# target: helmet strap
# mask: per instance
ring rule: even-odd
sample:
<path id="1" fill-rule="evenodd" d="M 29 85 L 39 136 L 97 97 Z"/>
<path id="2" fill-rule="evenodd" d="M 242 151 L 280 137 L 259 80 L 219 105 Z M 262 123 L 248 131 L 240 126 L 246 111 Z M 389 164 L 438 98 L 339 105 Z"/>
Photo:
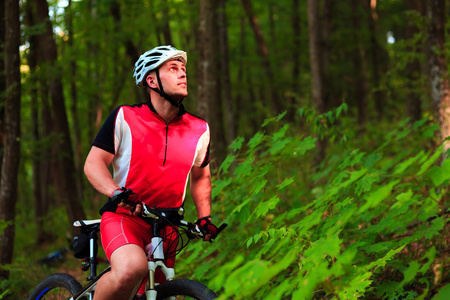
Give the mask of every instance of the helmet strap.
<path id="1" fill-rule="evenodd" d="M 174 106 L 179 108 L 184 98 L 182 98 L 178 101 L 175 100 L 165 93 L 160 79 L 159 73 L 159 69 L 156 69 L 156 75 L 159 87 L 160 87 L 160 89 L 149 87 L 147 83 L 146 84 L 148 87 L 156 92 L 162 97 L 168 101 Z"/>

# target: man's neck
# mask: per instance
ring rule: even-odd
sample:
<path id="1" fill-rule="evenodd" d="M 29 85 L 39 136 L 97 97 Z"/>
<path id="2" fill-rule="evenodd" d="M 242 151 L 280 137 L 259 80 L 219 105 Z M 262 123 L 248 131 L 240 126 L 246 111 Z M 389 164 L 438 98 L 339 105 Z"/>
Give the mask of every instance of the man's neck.
<path id="1" fill-rule="evenodd" d="M 159 115 L 168 123 L 174 118 L 178 115 L 179 109 L 179 107 L 176 107 L 169 102 L 158 94 L 156 93 L 151 93 L 150 101 L 158 115 Z"/>

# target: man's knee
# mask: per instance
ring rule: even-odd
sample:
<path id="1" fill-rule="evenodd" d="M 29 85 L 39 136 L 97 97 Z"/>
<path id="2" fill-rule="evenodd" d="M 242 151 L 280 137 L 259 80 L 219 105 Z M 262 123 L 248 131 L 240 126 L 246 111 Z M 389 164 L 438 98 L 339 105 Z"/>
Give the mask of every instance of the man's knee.
<path id="1" fill-rule="evenodd" d="M 140 280 L 147 274 L 147 259 L 144 250 L 138 246 L 133 244 L 129 244 L 131 245 L 126 245 L 119 248 L 112 254 L 111 258 L 111 262 L 112 272 L 114 279 L 119 286 L 127 286 Z"/>
<path id="2" fill-rule="evenodd" d="M 147 272 L 147 268 L 137 267 L 132 267 L 128 268 L 124 268 L 119 270 L 116 270 L 116 272 L 113 276 L 116 282 L 117 286 L 125 288 L 128 288 L 135 285 L 142 280 L 145 276 Z"/>

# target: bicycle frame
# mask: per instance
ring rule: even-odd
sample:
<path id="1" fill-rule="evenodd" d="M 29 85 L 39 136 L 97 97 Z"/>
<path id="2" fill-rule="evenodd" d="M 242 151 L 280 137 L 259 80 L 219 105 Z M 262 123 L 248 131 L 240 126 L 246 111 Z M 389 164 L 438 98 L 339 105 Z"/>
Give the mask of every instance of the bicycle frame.
<path id="1" fill-rule="evenodd" d="M 175 257 L 185 247 L 191 239 L 204 237 L 204 228 L 200 229 L 197 223 L 183 221 L 183 208 L 150 208 L 144 204 L 140 217 L 152 227 L 153 237 L 148 245 L 143 248 L 147 254 L 147 274 L 142 280 L 147 279 L 145 287 L 145 295 L 136 294 L 142 283 L 138 283 L 129 297 L 129 300 L 133 300 L 137 295 L 141 299 L 153 300 L 158 297 L 166 299 L 174 299 L 179 296 L 185 296 L 197 299 L 210 300 L 217 299 L 217 294 L 202 283 L 187 279 L 174 279 L 175 273 L 174 268 L 168 267 L 173 262 L 167 260 Z M 74 226 L 79 227 L 82 234 L 88 234 L 88 243 L 85 236 L 78 236 L 74 244 L 74 255 L 78 258 L 83 258 L 82 270 L 86 271 L 90 269 L 89 282 L 83 287 L 71 274 L 61 273 L 56 273 L 49 276 L 40 282 L 32 292 L 28 299 L 32 300 L 41 299 L 54 299 L 55 293 L 59 294 L 69 292 L 72 300 L 92 300 L 99 279 L 112 269 L 108 267 L 97 276 L 97 241 L 101 220 L 74 221 Z M 166 279 L 165 282 L 156 283 L 156 274 L 157 268 L 161 270 Z M 228 224 L 224 223 L 216 229 L 215 238 Z M 213 239 L 208 239 L 211 243 Z"/>
<path id="2" fill-rule="evenodd" d="M 160 231 L 161 229 L 157 220 L 160 218 L 147 210 L 147 215 L 154 220 L 153 225 L 154 236 L 149 244 L 145 248 L 148 259 L 148 272 L 145 293 L 147 300 L 156 300 L 157 292 L 155 289 L 155 273 L 158 268 L 161 269 L 167 280 L 172 280 L 176 274 L 174 268 L 167 267 L 164 263 L 164 246 L 163 239 L 160 235 Z M 95 251 L 96 236 L 99 229 L 100 219 L 92 220 L 74 221 L 74 226 L 84 228 L 90 231 L 90 255 L 89 260 L 90 276 L 87 280 L 91 281 L 86 285 L 71 299 L 76 300 L 86 299 L 82 297 L 89 297 L 89 300 L 93 300 L 93 295 L 98 281 L 102 276 L 111 270 L 110 266 L 108 267 L 97 276 L 96 273 L 97 259 Z M 133 300 L 141 284 L 141 281 L 133 290 L 132 294 L 130 295 L 129 300 Z M 180 225 L 189 226 L 189 223 L 180 219 Z M 197 227 L 197 231 L 192 233 L 198 236 L 203 236 Z"/>

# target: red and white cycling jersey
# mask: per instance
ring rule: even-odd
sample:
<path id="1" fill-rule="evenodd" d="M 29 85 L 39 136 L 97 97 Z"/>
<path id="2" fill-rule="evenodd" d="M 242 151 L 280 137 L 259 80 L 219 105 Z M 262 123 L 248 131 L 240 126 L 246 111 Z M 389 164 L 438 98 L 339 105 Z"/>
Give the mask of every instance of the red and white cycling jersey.
<path id="1" fill-rule="evenodd" d="M 112 164 L 114 172 L 114 181 L 121 187 L 130 188 L 141 197 L 141 201 L 152 207 L 180 207 L 184 201 L 189 174 L 192 166 L 205 167 L 209 162 L 209 151 L 210 135 L 208 125 L 206 121 L 186 112 L 181 105 L 178 116 L 168 123 L 160 116 L 156 112 L 150 103 L 142 103 L 130 106 L 126 105 L 116 108 L 108 117 L 95 139 L 92 145 L 98 147 L 115 155 Z M 116 205 L 109 201 L 100 211 L 115 211 L 119 213 L 128 213 L 128 211 Z"/>

